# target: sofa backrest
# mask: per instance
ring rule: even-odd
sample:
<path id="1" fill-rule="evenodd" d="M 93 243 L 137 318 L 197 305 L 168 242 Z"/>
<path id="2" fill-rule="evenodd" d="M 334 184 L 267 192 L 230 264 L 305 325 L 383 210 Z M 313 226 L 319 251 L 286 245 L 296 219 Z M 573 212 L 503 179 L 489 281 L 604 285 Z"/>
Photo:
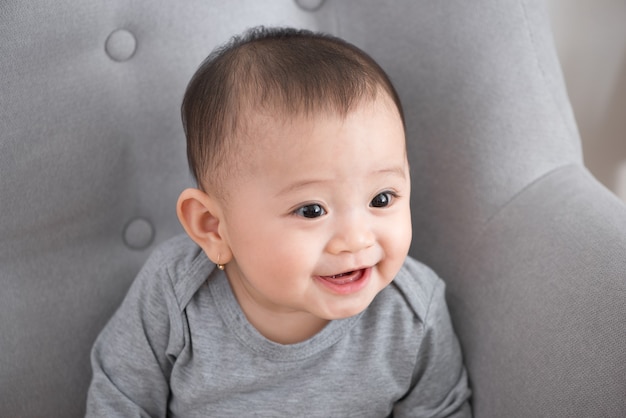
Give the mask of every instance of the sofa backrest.
<path id="1" fill-rule="evenodd" d="M 0 330 L 0 415 L 16 417 L 82 416 L 90 377 L 89 350 L 96 336 L 121 300 L 139 267 L 155 245 L 182 231 L 174 213 L 178 193 L 190 184 L 178 107 L 188 79 L 210 50 L 246 28 L 260 24 L 297 26 L 334 33 L 365 49 L 389 72 L 405 105 L 413 187 L 412 195 L 414 238 L 411 254 L 432 266 L 447 281 L 450 308 L 462 342 L 474 391 L 475 416 L 626 416 L 626 347 L 624 290 L 626 209 L 585 171 L 578 136 L 554 49 L 542 0 L 429 1 L 425 0 L 312 0 L 144 2 L 4 1 L 0 6 Z"/>

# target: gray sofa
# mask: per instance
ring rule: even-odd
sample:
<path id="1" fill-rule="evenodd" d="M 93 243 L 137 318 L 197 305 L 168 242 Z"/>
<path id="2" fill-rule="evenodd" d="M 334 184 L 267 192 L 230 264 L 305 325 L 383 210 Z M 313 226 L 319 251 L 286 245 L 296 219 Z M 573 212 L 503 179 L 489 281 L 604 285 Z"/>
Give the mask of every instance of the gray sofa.
<path id="1" fill-rule="evenodd" d="M 413 185 L 414 239 L 411 254 L 433 267 L 448 284 L 449 303 L 462 344 L 474 392 L 473 406 L 476 417 L 626 417 L 626 207 L 594 179 L 584 167 L 580 143 L 555 52 L 542 0 L 288 0 L 83 2 L 3 0 L 0 9 L 0 417 L 72 417 L 84 415 L 85 395 L 90 378 L 89 347 L 120 301 L 135 274 L 155 245 L 182 231 L 174 213 L 178 193 L 190 184 L 178 107 L 188 78 L 211 49 L 245 28 L 259 24 L 299 26 L 336 33 L 370 52 L 391 75 L 405 104 Z"/>

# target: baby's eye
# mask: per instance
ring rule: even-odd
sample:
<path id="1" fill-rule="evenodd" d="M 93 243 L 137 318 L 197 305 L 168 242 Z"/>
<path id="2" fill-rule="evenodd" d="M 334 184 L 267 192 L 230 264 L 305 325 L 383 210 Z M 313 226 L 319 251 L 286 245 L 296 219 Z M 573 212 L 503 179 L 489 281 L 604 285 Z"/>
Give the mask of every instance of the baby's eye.
<path id="1" fill-rule="evenodd" d="M 322 206 L 318 204 L 308 204 L 296 209 L 294 213 L 299 216 L 306 218 L 316 218 L 322 216 L 326 214 L 326 210 Z"/>
<path id="2" fill-rule="evenodd" d="M 392 192 L 382 192 L 375 196 L 370 203 L 370 206 L 376 208 L 383 208 L 389 206 L 394 196 Z"/>

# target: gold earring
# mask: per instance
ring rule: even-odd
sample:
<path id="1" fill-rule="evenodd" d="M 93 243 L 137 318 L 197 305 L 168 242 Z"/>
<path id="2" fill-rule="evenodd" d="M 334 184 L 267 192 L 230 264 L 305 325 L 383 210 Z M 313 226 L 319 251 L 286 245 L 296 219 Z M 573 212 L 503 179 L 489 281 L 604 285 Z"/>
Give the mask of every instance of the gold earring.
<path id="1" fill-rule="evenodd" d="M 225 265 L 220 263 L 220 261 L 221 255 L 218 255 L 218 263 L 217 261 L 216 265 L 218 269 L 223 271 L 225 267 Z"/>

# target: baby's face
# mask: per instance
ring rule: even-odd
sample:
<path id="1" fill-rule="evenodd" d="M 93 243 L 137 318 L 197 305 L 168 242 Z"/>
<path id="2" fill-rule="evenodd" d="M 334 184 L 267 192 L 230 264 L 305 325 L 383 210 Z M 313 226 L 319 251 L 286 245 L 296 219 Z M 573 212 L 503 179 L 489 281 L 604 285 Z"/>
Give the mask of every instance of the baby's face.
<path id="1" fill-rule="evenodd" d="M 393 104 L 384 95 L 373 102 L 364 102 L 345 118 L 323 115 L 286 121 L 268 116 L 251 125 L 249 141 L 257 143 L 252 153 L 245 152 L 244 171 L 228 182 L 229 196 L 225 205 L 223 232 L 235 258 L 226 265 L 228 277 L 244 312 L 249 315 L 259 309 L 279 315 L 297 312 L 327 320 L 352 316 L 364 310 L 378 293 L 393 280 L 407 255 L 411 239 L 410 182 L 402 122 Z"/>

